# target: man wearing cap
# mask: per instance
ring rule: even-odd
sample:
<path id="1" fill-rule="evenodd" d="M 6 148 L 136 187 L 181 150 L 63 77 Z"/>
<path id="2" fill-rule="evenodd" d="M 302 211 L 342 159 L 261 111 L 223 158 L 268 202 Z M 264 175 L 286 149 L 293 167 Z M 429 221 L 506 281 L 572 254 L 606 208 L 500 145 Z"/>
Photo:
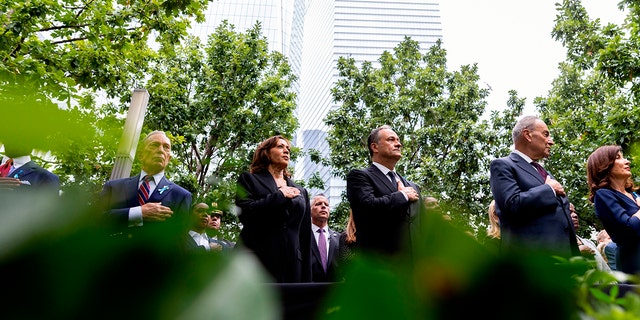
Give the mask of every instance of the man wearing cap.
<path id="1" fill-rule="evenodd" d="M 218 209 L 216 203 L 211 203 L 214 208 L 209 215 L 207 227 L 207 231 L 211 244 L 220 248 L 217 250 L 227 251 L 233 248 L 236 245 L 232 242 L 221 238 L 220 234 L 221 220 L 224 212 Z"/>

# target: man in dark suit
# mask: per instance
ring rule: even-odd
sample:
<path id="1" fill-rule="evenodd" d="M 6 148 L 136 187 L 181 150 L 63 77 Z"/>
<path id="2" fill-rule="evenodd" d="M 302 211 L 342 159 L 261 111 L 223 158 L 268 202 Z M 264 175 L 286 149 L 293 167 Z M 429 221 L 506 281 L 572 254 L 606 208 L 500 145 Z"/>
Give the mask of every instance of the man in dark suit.
<path id="1" fill-rule="evenodd" d="M 420 211 L 420 196 L 418 187 L 393 171 L 396 164 L 401 157 L 401 149 L 402 145 L 398 136 L 390 127 L 385 125 L 372 130 L 368 138 L 368 147 L 372 165 L 365 169 L 354 169 L 347 176 L 347 195 L 353 214 L 354 221 L 357 229 L 357 238 L 356 247 L 361 250 L 392 255 L 397 254 L 404 250 L 409 250 L 410 240 L 413 236 L 414 230 L 413 224 Z"/>
<path id="2" fill-rule="evenodd" d="M 169 241 L 171 245 L 182 244 L 187 233 L 192 197 L 190 192 L 168 180 L 164 175 L 164 171 L 171 157 L 171 142 L 163 131 L 153 131 L 144 138 L 139 155 L 142 171 L 138 176 L 109 181 L 105 183 L 100 197 L 103 205 L 106 218 L 111 222 L 117 233 L 126 234 L 130 238 L 149 236 L 148 240 L 155 241 Z"/>
<path id="3" fill-rule="evenodd" d="M 7 189 L 18 190 L 31 190 L 46 191 L 55 197 L 59 194 L 60 184 L 58 176 L 36 164 L 32 161 L 30 156 L 32 149 L 25 145 L 14 141 L 4 143 L 5 153 L 5 158 L 0 167 L 0 189 L 7 190 Z"/>
<path id="4" fill-rule="evenodd" d="M 328 199 L 322 194 L 314 196 L 311 200 L 311 216 L 312 224 L 311 226 L 315 241 L 312 241 L 311 249 L 312 255 L 312 282 L 330 282 L 335 281 L 339 246 L 340 234 L 328 228 L 328 220 L 330 212 Z M 322 247 L 323 252 L 319 251 Z"/>
<path id="5" fill-rule="evenodd" d="M 498 208 L 501 228 L 502 250 L 523 249 L 541 250 L 547 253 L 568 257 L 579 254 L 575 232 L 570 215 L 569 202 L 563 186 L 537 162 L 550 156 L 550 147 L 554 144 L 547 126 L 543 121 L 534 116 L 526 116 L 519 120 L 512 131 L 514 150 L 509 156 L 493 160 L 490 166 L 490 183 L 492 192 Z"/>

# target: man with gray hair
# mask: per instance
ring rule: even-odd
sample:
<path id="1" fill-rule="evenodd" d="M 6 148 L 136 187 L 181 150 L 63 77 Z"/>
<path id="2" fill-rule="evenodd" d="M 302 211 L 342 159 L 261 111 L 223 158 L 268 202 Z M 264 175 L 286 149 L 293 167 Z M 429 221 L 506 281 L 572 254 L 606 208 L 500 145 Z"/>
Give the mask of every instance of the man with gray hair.
<path id="1" fill-rule="evenodd" d="M 311 209 L 312 233 L 316 241 L 311 241 L 312 265 L 312 282 L 330 282 L 336 280 L 337 257 L 339 253 L 340 239 L 340 233 L 330 229 L 328 225 L 328 221 L 330 213 L 329 202 L 328 198 L 323 194 L 318 194 L 311 198 Z"/>
<path id="2" fill-rule="evenodd" d="M 165 176 L 165 169 L 171 157 L 171 142 L 165 133 L 161 131 L 153 131 L 146 136 L 142 142 L 138 155 L 141 163 L 141 173 L 132 177 L 109 181 L 104 184 L 100 198 L 106 220 L 110 222 L 110 227 L 114 228 L 115 233 L 125 235 L 127 239 L 136 238 L 141 238 L 159 243 L 163 241 L 170 245 L 182 245 L 184 236 L 187 232 L 189 225 L 189 216 L 192 200 L 192 196 L 190 192 L 168 180 Z"/>
<path id="3" fill-rule="evenodd" d="M 529 250 L 539 250 L 545 253 L 567 257 L 579 254 L 574 227 L 570 216 L 569 202 L 563 186 L 549 173 L 543 168 L 539 161 L 549 157 L 551 147 L 554 143 L 549 130 L 544 121 L 534 116 L 525 116 L 518 121 L 513 130 L 512 135 L 515 150 L 509 155 L 492 161 L 490 167 L 490 182 L 492 193 L 497 205 L 500 219 L 502 250 L 511 250 L 515 248 Z"/>

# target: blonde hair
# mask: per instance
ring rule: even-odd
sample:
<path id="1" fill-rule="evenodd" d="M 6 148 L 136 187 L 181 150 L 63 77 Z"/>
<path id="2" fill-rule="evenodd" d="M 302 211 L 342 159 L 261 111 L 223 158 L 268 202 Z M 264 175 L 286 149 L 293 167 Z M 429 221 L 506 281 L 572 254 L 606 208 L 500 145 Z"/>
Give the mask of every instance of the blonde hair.
<path id="1" fill-rule="evenodd" d="M 349 216 L 346 228 L 346 237 L 345 242 L 351 244 L 356 242 L 356 227 L 354 222 L 352 210 L 350 208 L 349 212 Z"/>
<path id="2" fill-rule="evenodd" d="M 500 223 L 499 218 L 496 212 L 495 205 L 495 200 L 492 200 L 489 206 L 488 213 L 490 224 L 489 231 L 488 229 L 487 235 L 493 238 L 497 238 L 498 240 L 501 236 L 500 229 Z"/>

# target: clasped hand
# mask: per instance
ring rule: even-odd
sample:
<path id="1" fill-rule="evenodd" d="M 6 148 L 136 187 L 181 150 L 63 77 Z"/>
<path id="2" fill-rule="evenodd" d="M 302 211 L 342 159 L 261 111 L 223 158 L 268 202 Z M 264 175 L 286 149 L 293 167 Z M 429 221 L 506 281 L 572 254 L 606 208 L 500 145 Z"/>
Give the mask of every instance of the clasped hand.
<path id="1" fill-rule="evenodd" d="M 164 221 L 172 216 L 173 212 L 169 207 L 164 206 L 159 202 L 150 202 L 141 206 L 142 210 L 143 221 Z"/>
<path id="2" fill-rule="evenodd" d="M 286 198 L 294 198 L 300 195 L 300 190 L 297 188 L 288 186 L 284 186 L 279 189 L 283 194 Z"/>
<path id="3" fill-rule="evenodd" d="M 21 186 L 21 183 L 19 179 L 8 177 L 0 177 L 0 189 L 5 189 L 12 190 L 17 188 Z"/>
<path id="4" fill-rule="evenodd" d="M 405 187 L 401 181 L 397 181 L 398 191 L 404 192 L 407 195 L 409 202 L 414 202 L 418 200 L 419 198 L 418 192 L 412 187 Z"/>
<path id="5" fill-rule="evenodd" d="M 545 183 L 552 187 L 556 194 L 557 195 L 561 196 L 565 196 L 566 194 L 563 187 L 558 181 L 553 179 L 549 176 L 547 176 Z"/>

